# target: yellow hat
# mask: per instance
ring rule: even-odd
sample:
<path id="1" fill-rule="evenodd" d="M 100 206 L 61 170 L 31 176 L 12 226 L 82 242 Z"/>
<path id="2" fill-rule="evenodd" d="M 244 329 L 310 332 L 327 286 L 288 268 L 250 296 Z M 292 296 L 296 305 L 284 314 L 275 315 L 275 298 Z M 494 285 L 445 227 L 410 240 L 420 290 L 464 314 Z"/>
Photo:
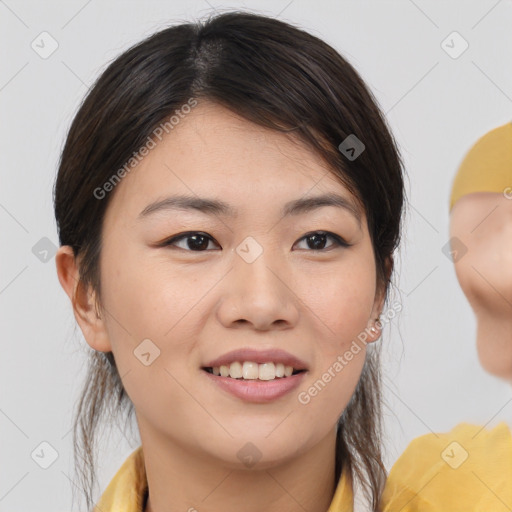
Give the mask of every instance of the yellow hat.
<path id="1" fill-rule="evenodd" d="M 450 203 L 450 212 L 457 200 L 467 194 L 475 192 L 496 192 L 503 193 L 507 191 L 512 197 L 512 121 L 492 130 L 481 137 L 471 148 L 467 153 L 459 167 L 453 182 Z"/>

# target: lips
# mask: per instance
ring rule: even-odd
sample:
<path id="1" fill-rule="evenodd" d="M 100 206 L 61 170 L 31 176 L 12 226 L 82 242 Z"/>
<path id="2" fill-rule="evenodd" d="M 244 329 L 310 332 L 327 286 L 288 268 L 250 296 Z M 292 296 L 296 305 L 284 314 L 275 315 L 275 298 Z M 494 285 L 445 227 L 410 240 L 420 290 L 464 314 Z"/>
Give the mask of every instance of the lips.
<path id="1" fill-rule="evenodd" d="M 227 377 L 217 376 L 207 372 L 202 372 L 205 378 L 209 380 L 211 384 L 223 392 L 244 402 L 261 403 L 269 403 L 288 396 L 289 401 L 292 399 L 292 391 L 296 390 L 304 381 L 308 373 L 306 370 L 299 373 L 285 378 L 277 378 L 269 381 L 236 379 Z"/>
<path id="2" fill-rule="evenodd" d="M 202 365 L 202 369 L 224 366 L 228 366 L 234 362 L 243 362 L 248 361 L 260 364 L 272 362 L 275 363 L 281 363 L 287 366 L 292 366 L 294 370 L 308 370 L 307 364 L 297 357 L 283 350 L 279 349 L 258 350 L 247 348 L 231 351 Z"/>

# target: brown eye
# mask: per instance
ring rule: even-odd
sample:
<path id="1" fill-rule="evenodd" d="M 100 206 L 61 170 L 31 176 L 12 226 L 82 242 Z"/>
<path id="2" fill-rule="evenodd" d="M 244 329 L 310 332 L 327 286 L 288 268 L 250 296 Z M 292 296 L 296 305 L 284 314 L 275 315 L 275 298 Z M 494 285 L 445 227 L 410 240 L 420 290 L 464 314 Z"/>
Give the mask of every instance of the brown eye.
<path id="1" fill-rule="evenodd" d="M 305 240 L 307 244 L 308 248 L 317 251 L 321 251 L 326 250 L 325 248 L 327 239 L 331 238 L 335 242 L 328 249 L 338 246 L 345 247 L 351 246 L 340 237 L 332 233 L 324 231 L 318 231 L 306 235 L 300 239 L 300 241 Z"/>
<path id="2" fill-rule="evenodd" d="M 177 242 L 186 241 L 184 246 L 177 248 L 197 252 L 203 252 L 207 249 L 209 242 L 214 240 L 210 236 L 200 232 L 188 232 L 171 238 L 162 243 L 162 246 L 171 246 L 176 245 Z"/>

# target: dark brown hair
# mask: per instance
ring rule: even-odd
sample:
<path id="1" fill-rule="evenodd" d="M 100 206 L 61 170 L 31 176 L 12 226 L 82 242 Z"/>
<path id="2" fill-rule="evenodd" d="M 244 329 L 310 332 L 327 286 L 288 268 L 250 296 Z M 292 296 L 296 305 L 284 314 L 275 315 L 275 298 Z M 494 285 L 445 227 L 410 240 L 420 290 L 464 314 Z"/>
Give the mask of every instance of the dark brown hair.
<path id="1" fill-rule="evenodd" d="M 72 246 L 80 271 L 80 285 L 95 291 L 101 310 L 101 290 L 99 260 L 104 215 L 115 189 L 100 200 L 95 192 L 142 147 L 157 127 L 192 98 L 216 102 L 250 121 L 273 130 L 294 134 L 318 155 L 364 207 L 374 250 L 378 281 L 388 292 L 393 265 L 393 253 L 399 243 L 403 201 L 403 167 L 397 146 L 375 99 L 357 72 L 341 55 L 325 42 L 290 24 L 266 16 L 235 11 L 214 16 L 204 21 L 180 24 L 163 29 L 130 48 L 110 63 L 87 94 L 72 123 L 62 152 L 54 188 L 54 206 L 60 244 Z M 335 461 L 336 484 L 343 470 L 359 481 L 374 510 L 380 510 L 380 497 L 386 474 L 381 452 L 381 391 L 379 353 L 371 343 L 356 390 L 338 422 Z M 123 387 L 112 352 L 98 352 L 91 349 L 85 386 L 78 404 L 74 426 L 74 445 L 77 473 L 91 510 L 95 477 L 95 435 L 102 419 L 118 418 L 118 413 L 126 412 L 129 420 L 134 407 Z M 337 147 L 350 135 L 355 135 L 366 147 L 356 159 L 347 158 Z"/>

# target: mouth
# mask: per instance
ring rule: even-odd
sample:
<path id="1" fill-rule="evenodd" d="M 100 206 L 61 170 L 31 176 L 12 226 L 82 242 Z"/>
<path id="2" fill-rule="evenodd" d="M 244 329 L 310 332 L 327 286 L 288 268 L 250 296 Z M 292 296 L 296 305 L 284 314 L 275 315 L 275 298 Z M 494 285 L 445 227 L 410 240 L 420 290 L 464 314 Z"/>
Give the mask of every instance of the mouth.
<path id="1" fill-rule="evenodd" d="M 247 380 L 266 381 L 286 379 L 291 376 L 308 371 L 304 369 L 295 369 L 289 366 L 285 366 L 281 364 L 265 363 L 261 365 L 252 362 L 242 363 L 237 362 L 229 366 L 211 367 L 202 367 L 201 369 L 206 372 L 215 376 L 223 377 L 243 381 Z"/>
<path id="2" fill-rule="evenodd" d="M 218 367 L 200 367 L 203 373 L 207 379 L 224 392 L 245 402 L 260 403 L 267 403 L 286 397 L 303 382 L 308 373 L 308 369 L 295 369 L 291 366 L 285 366 L 281 363 L 268 363 L 258 364 L 254 362 L 248 361 L 243 363 L 236 362 Z"/>
<path id="3" fill-rule="evenodd" d="M 270 348 L 256 349 L 248 347 L 244 347 L 224 354 L 214 359 L 203 361 L 200 368 L 211 376 L 218 377 L 224 377 L 228 381 L 283 381 L 293 376 L 295 380 L 300 373 L 308 373 L 309 365 L 306 361 L 293 354 L 282 349 Z"/>

